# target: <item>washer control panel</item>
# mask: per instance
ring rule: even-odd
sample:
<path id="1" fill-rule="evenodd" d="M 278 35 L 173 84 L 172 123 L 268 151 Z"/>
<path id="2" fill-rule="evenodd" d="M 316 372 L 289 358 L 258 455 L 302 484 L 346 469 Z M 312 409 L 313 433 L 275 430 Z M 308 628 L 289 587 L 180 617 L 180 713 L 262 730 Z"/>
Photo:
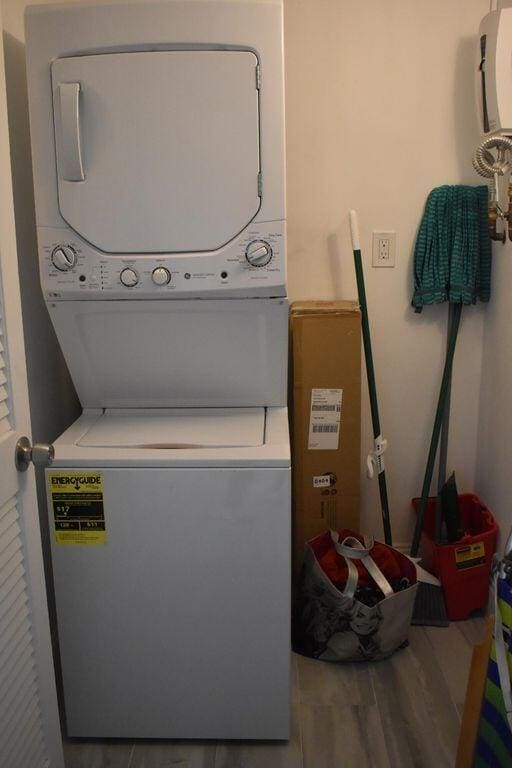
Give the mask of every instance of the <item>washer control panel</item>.
<path id="1" fill-rule="evenodd" d="M 255 224 L 226 246 L 218 251 L 209 253 L 124 255 L 103 253 L 79 238 L 70 228 L 38 227 L 42 287 L 46 300 L 144 298 L 181 298 L 205 295 L 209 297 L 228 296 L 285 296 L 285 221 Z"/>

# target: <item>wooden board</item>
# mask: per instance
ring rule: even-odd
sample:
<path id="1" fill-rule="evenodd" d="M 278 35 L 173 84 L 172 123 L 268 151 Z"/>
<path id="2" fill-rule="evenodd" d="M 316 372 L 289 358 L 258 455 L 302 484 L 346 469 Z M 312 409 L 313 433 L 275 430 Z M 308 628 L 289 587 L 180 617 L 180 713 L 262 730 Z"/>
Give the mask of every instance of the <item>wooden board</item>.
<path id="1" fill-rule="evenodd" d="M 494 616 L 488 616 L 486 634 L 483 642 L 474 647 L 467 687 L 457 752 L 456 768 L 473 768 L 474 756 L 478 727 L 487 672 L 488 663 L 492 641 L 494 622 Z"/>

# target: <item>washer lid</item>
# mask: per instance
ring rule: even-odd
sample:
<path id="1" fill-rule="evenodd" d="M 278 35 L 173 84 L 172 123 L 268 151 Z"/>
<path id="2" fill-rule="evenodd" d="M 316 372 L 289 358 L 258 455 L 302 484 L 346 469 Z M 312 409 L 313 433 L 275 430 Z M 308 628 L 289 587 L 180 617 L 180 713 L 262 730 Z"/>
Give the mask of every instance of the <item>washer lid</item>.
<path id="1" fill-rule="evenodd" d="M 173 448 L 186 449 L 229 447 L 251 447 L 263 445 L 265 432 L 265 408 L 255 408 L 219 409 L 213 408 L 197 408 L 192 409 L 107 409 L 92 426 L 77 442 L 77 445 L 87 447 L 103 447 L 165 449 Z"/>
<path id="2" fill-rule="evenodd" d="M 252 52 L 237 50 L 167 50 L 78 56 L 54 60 L 51 67 L 53 93 L 59 205 L 62 216 L 82 238 L 106 253 L 196 252 L 217 250 L 238 235 L 255 216 L 260 206 L 259 94 L 257 80 L 257 58 Z"/>

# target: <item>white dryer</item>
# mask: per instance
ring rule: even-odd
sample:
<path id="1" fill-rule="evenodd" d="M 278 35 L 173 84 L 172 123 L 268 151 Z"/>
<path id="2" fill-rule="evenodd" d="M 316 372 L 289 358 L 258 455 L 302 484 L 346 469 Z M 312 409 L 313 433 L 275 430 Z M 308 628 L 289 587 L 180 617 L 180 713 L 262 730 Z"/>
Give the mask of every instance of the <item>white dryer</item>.
<path id="1" fill-rule="evenodd" d="M 286 739 L 289 733 L 290 508 L 290 456 L 287 419 L 287 314 L 285 263 L 284 129 L 282 0 L 111 0 L 105 3 L 74 3 L 28 7 L 26 17 L 27 63 L 40 274 L 45 301 L 85 412 L 55 443 L 55 463 L 47 473 L 54 578 L 67 731 L 73 737 L 231 738 Z"/>

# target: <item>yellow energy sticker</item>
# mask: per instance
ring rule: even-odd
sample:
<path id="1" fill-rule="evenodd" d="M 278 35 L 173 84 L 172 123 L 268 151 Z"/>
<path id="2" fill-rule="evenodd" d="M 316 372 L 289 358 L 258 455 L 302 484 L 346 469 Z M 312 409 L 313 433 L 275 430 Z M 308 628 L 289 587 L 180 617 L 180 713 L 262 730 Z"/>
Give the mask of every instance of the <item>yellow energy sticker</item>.
<path id="1" fill-rule="evenodd" d="M 456 569 L 465 569 L 475 567 L 485 563 L 485 545 L 483 541 L 482 541 L 455 548 Z"/>
<path id="2" fill-rule="evenodd" d="M 57 544 L 72 545 L 100 545 L 106 542 L 106 533 L 103 496 L 103 474 L 94 470 L 89 472 L 49 472 L 49 486 L 53 510 L 55 537 Z"/>

